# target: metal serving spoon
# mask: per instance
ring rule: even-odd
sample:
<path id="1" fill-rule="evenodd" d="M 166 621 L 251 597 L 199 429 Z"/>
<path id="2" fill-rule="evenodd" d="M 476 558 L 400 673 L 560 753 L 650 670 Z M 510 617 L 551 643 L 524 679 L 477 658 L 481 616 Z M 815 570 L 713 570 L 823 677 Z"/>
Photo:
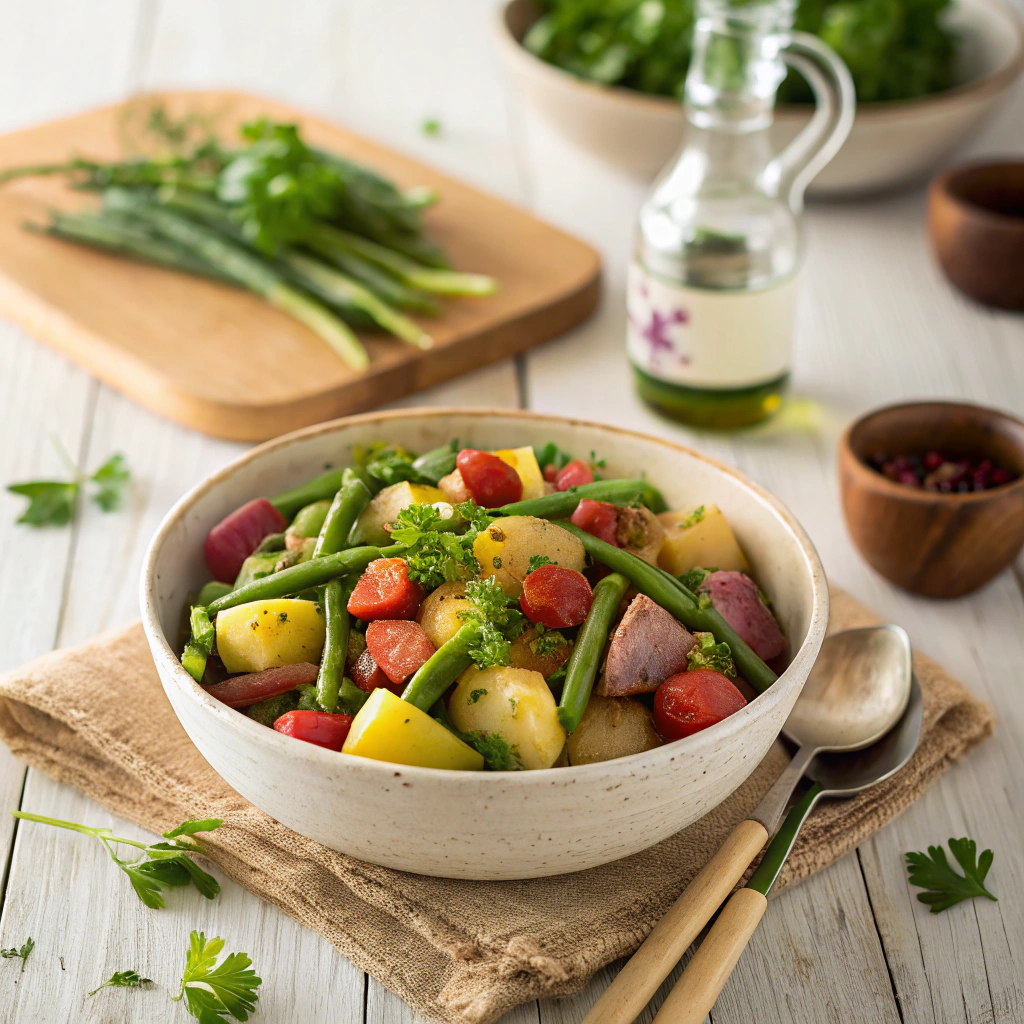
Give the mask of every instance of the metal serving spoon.
<path id="1" fill-rule="evenodd" d="M 631 1024 L 744 874 L 750 863 L 775 831 L 796 786 L 819 751 L 855 751 L 871 745 L 892 728 L 905 712 L 911 691 L 911 648 L 908 635 L 900 626 L 888 625 L 842 631 L 827 637 L 782 734 L 799 747 L 790 764 L 748 818 L 739 823 L 710 861 L 702 868 L 612 982 L 584 1020 L 583 1024 Z"/>
<path id="2" fill-rule="evenodd" d="M 778 877 L 802 825 L 822 797 L 849 797 L 892 776 L 908 762 L 916 749 L 921 731 L 923 702 L 919 684 L 913 676 L 908 705 L 898 725 L 874 745 L 856 753 L 822 755 L 809 766 L 806 773 L 814 782 L 804 795 L 790 811 L 747 885 L 730 898 L 654 1019 L 654 1024 L 700 1024 L 711 1009 L 765 911 L 767 894 Z"/>

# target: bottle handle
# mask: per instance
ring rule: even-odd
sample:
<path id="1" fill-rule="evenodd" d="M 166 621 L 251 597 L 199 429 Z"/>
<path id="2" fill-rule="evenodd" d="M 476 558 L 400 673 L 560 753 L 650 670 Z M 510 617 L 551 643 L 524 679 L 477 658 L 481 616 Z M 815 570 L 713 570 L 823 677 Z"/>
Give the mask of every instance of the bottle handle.
<path id="1" fill-rule="evenodd" d="M 778 194 L 784 197 L 793 211 L 798 213 L 802 210 L 804 193 L 810 182 L 836 154 L 845 141 L 853 125 L 856 102 L 854 85 L 849 70 L 835 52 L 818 38 L 808 33 L 792 31 L 780 55 L 787 65 L 800 73 L 810 85 L 816 101 L 815 111 L 810 122 L 772 163 L 769 168 Z"/>

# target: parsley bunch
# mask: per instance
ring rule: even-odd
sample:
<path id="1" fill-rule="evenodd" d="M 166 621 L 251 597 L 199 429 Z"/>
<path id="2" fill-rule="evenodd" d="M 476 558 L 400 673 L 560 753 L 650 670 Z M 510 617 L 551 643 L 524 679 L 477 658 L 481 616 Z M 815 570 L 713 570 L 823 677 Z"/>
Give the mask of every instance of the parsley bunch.
<path id="1" fill-rule="evenodd" d="M 90 498 L 104 512 L 116 510 L 123 502 L 131 475 L 124 456 L 120 454 L 111 455 L 92 475 L 85 475 L 80 472 L 57 438 L 53 436 L 52 441 L 61 459 L 69 470 L 71 480 L 42 480 L 11 484 L 6 487 L 9 492 L 28 498 L 30 503 L 17 522 L 35 526 L 62 526 L 70 522 L 75 514 L 83 485 L 91 488 Z"/>
<path id="2" fill-rule="evenodd" d="M 220 886 L 215 878 L 200 868 L 188 855 L 202 852 L 201 844 L 181 837 L 214 830 L 222 824 L 221 819 L 188 820 L 163 835 L 165 841 L 150 844 L 113 835 L 111 829 L 103 827 L 92 827 L 81 824 L 14 810 L 13 817 L 66 829 L 95 837 L 101 841 L 113 860 L 128 877 L 136 893 L 147 907 L 158 909 L 165 907 L 163 891 L 193 883 L 203 896 L 211 900 L 219 894 Z M 115 844 L 135 847 L 143 852 L 143 857 L 133 861 L 118 857 L 114 848 Z"/>
<path id="3" fill-rule="evenodd" d="M 921 852 L 907 852 L 906 857 L 909 880 L 912 885 L 928 890 L 918 894 L 918 900 L 930 906 L 930 913 L 938 913 L 966 899 L 983 896 L 995 902 L 996 898 L 985 886 L 984 882 L 993 861 L 993 851 L 985 850 L 978 858 L 976 841 L 966 838 L 949 838 L 948 847 L 965 874 L 960 874 L 949 864 L 942 846 L 929 846 L 927 855 Z"/>
<path id="4" fill-rule="evenodd" d="M 476 575 L 479 565 L 473 553 L 473 542 L 477 534 L 493 520 L 472 501 L 453 506 L 435 505 L 411 505 L 399 512 L 391 525 L 390 534 L 393 542 L 404 545 L 407 549 L 403 556 L 407 564 L 409 578 L 429 589 L 434 589 L 445 582 L 463 580 Z"/>

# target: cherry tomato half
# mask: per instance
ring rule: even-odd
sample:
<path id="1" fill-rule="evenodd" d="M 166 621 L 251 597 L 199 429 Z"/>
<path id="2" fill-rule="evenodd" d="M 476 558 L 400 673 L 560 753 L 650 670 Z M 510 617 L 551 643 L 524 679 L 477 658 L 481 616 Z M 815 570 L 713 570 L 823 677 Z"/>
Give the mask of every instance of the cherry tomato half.
<path id="1" fill-rule="evenodd" d="M 592 483 L 594 479 L 594 475 L 590 466 L 580 460 L 572 460 L 558 472 L 554 480 L 554 485 L 558 491 L 566 491 L 571 487 Z"/>
<path id="2" fill-rule="evenodd" d="M 406 562 L 400 558 L 385 558 L 372 561 L 357 582 L 347 605 L 347 611 L 366 622 L 378 619 L 413 619 L 424 596 L 423 588 L 409 579 Z"/>
<path id="3" fill-rule="evenodd" d="M 275 720 L 273 728 L 282 734 L 332 750 L 340 752 L 347 736 L 353 719 L 347 715 L 305 710 L 292 710 Z"/>
<path id="4" fill-rule="evenodd" d="M 653 709 L 656 728 L 666 741 L 680 739 L 716 724 L 745 706 L 747 702 L 735 685 L 724 674 L 708 669 L 696 669 L 670 676 L 658 688 L 655 694 Z"/>
<path id="5" fill-rule="evenodd" d="M 591 588 L 585 577 L 579 572 L 549 563 L 526 575 L 520 600 L 521 609 L 531 622 L 550 628 L 566 628 L 582 624 L 589 613 L 593 597 Z"/>
<path id="6" fill-rule="evenodd" d="M 619 510 L 617 506 L 608 502 L 583 499 L 579 503 L 569 520 L 575 525 L 594 536 L 616 547 L 620 546 L 617 539 L 617 531 Z"/>
<path id="7" fill-rule="evenodd" d="M 520 500 L 522 496 L 522 483 L 515 469 L 493 454 L 473 449 L 464 449 L 457 454 L 457 467 L 476 504 L 486 508 L 497 508 Z"/>

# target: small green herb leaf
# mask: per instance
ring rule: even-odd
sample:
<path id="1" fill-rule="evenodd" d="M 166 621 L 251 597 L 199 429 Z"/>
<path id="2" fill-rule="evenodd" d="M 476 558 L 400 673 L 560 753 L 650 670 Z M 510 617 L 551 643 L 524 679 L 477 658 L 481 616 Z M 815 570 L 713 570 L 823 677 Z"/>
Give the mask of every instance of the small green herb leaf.
<path id="1" fill-rule="evenodd" d="M 89 478 L 96 487 L 91 499 L 105 512 L 112 511 L 120 507 L 124 500 L 131 477 L 125 457 L 119 453 L 113 455 Z"/>
<path id="2" fill-rule="evenodd" d="M 440 134 L 442 129 L 441 122 L 435 118 L 426 118 L 422 124 L 422 130 L 425 135 L 430 136 L 436 136 Z"/>
<path id="3" fill-rule="evenodd" d="M 698 640 L 698 646 L 692 649 L 687 656 L 689 670 L 702 669 L 709 669 L 725 675 L 730 678 L 735 678 L 736 670 L 730 647 L 726 642 L 716 643 L 713 633 L 699 631 L 694 633 L 694 637 Z"/>
<path id="4" fill-rule="evenodd" d="M 209 819 L 187 820 L 168 832 L 162 833 L 166 839 L 172 839 L 184 835 L 194 835 L 198 833 L 209 832 L 219 828 L 223 823 L 222 819 L 216 818 Z"/>
<path id="5" fill-rule="evenodd" d="M 530 556 L 527 574 L 528 575 L 545 565 L 554 564 L 548 556 L 540 554 Z"/>
<path id="6" fill-rule="evenodd" d="M 16 958 L 20 958 L 22 962 L 21 970 L 24 971 L 25 965 L 29 956 L 34 948 L 35 942 L 30 936 L 20 948 L 12 947 L 4 949 L 0 949 L 0 957 L 5 959 Z"/>
<path id="7" fill-rule="evenodd" d="M 152 980 L 141 976 L 134 970 L 116 972 L 106 981 L 87 994 L 90 998 L 102 989 L 106 987 L 139 988 L 149 987 L 153 984 Z"/>
<path id="8" fill-rule="evenodd" d="M 224 947 L 224 940 L 218 936 L 206 941 L 204 933 L 192 931 L 179 995 L 173 998 L 176 1002 L 185 999 L 188 1012 L 203 1024 L 223 1024 L 229 1017 L 237 1021 L 246 1021 L 255 1008 L 258 997 L 257 990 L 262 981 L 251 968 L 251 959 L 246 953 L 230 953 L 218 965 L 215 960 Z"/>
<path id="9" fill-rule="evenodd" d="M 56 481 L 37 481 L 8 485 L 7 491 L 29 498 L 29 505 L 16 522 L 36 526 L 62 526 L 71 521 L 75 511 L 79 487 L 77 483 L 68 483 Z"/>
<path id="10" fill-rule="evenodd" d="M 918 900 L 930 906 L 931 913 L 938 913 L 966 899 L 983 896 L 995 902 L 996 898 L 985 888 L 984 881 L 993 861 L 993 851 L 985 850 L 978 858 L 976 841 L 966 838 L 949 838 L 948 843 L 949 849 L 964 872 L 962 876 L 949 864 L 942 846 L 929 846 L 927 855 L 920 852 L 909 852 L 905 854 L 910 884 L 928 890 L 918 894 Z"/>

